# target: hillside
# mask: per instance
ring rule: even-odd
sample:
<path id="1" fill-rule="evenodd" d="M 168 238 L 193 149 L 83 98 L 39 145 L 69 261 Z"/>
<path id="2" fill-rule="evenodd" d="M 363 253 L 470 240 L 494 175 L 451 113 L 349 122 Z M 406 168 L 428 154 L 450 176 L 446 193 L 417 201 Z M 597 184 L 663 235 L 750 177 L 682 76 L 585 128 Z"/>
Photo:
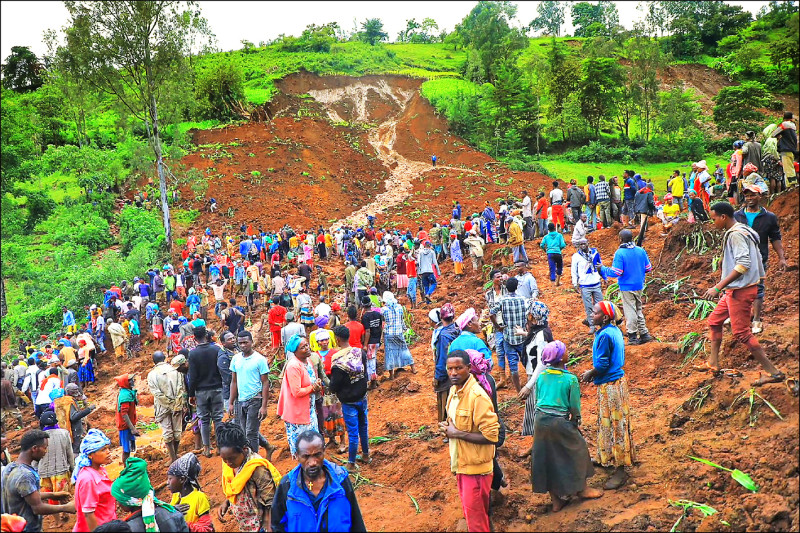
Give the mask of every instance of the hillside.
<path id="1" fill-rule="evenodd" d="M 683 221 L 665 239 L 650 231 L 644 244 L 654 265 L 645 311 L 651 331 L 661 341 L 627 349 L 626 358 L 633 408 L 633 433 L 640 461 L 632 470 L 632 483 L 597 500 L 570 504 L 559 514 L 548 513 L 548 496 L 530 494 L 527 452 L 531 439 L 520 436 L 523 406 L 508 389 L 499 392 L 501 410 L 510 433 L 498 456 L 511 484 L 492 514 L 495 531 L 668 531 L 682 513 L 668 502 L 686 498 L 713 506 L 720 513 L 702 520 L 697 512 L 685 518 L 679 530 L 783 531 L 799 528 L 798 401 L 779 383 L 758 390 L 781 414 L 781 420 L 758 401 L 750 417 L 747 402 L 733 402 L 758 375 L 758 367 L 726 333 L 722 363 L 743 370 L 744 379 L 712 378 L 689 371 L 677 350 L 680 339 L 690 331 L 705 333 L 705 322 L 686 319 L 693 305 L 659 290 L 670 281 L 691 275 L 683 290 L 700 292 L 719 276 L 710 269 L 716 248 L 700 256 L 684 250 L 691 228 Z M 183 163 L 204 171 L 214 166 L 208 193 L 221 204 L 218 214 L 202 213 L 192 226 L 195 232 L 252 222 L 255 227 L 276 228 L 286 223 L 299 227 L 378 213 L 378 224 L 403 229 L 447 219 L 453 200 L 460 200 L 466 213 L 480 210 L 485 202 L 546 186 L 550 179 L 540 173 L 511 171 L 449 132 L 448 125 L 419 94 L 420 81 L 399 77 L 323 77 L 301 72 L 277 82 L 278 93 L 268 105 L 272 121 L 193 132 L 197 152 L 184 156 Z M 427 309 L 413 311 L 413 329 L 421 336 L 412 349 L 420 373 L 402 373 L 370 394 L 370 436 L 389 439 L 373 446 L 373 462 L 354 480 L 368 530 L 463 531 L 464 527 L 455 481 L 449 472 L 447 448 L 430 429 L 435 427 L 435 396 L 429 387 L 433 370 Z M 759 335 L 775 364 L 792 376 L 798 375 L 800 289 L 797 284 L 799 207 L 796 189 L 774 199 L 771 207 L 780 217 L 789 270 L 781 274 L 770 264 L 764 334 Z M 533 242 L 526 247 L 545 302 L 550 306 L 553 335 L 567 344 L 576 372 L 587 370 L 591 343 L 582 325 L 579 298 L 568 284 L 555 288 L 547 283 L 547 260 Z M 148 371 L 152 346 L 146 346 L 142 359 L 112 368 L 111 360 L 102 360 L 99 382 L 88 393 L 101 408 L 87 419 L 92 426 L 107 428 L 113 423 L 111 373 Z M 470 306 L 483 307 L 483 279 L 466 266 L 467 276 L 454 281 L 451 262 L 446 262 L 436 295 L 440 302 L 453 301 L 458 313 Z M 150 462 L 150 477 L 161 499 L 170 496 L 164 486 L 168 462 L 155 430 L 140 440 L 140 454 Z M 288 453 L 283 423 L 275 415 L 276 386 L 262 432 L 279 447 L 275 463 L 283 473 L 294 465 Z M 224 500 L 219 483 L 220 459 L 199 457 L 204 469 L 200 481 L 214 508 Z M 750 473 L 761 489 L 751 494 L 724 473 L 689 460 L 690 454 Z M 592 386 L 582 386 L 583 432 L 592 448 L 596 433 L 596 392 Z M 593 233 L 591 240 L 607 263 L 616 248 L 616 227 Z M 323 265 L 338 296 L 342 278 L 342 265 L 334 260 Z M 259 349 L 266 352 L 259 314 L 251 320 Z M 152 397 L 140 394 L 142 420 L 150 422 Z M 181 209 L 201 208 L 185 189 Z M 217 531 L 235 531 L 234 521 L 216 522 Z M 599 467 L 591 484 L 600 486 L 607 475 Z M 49 518 L 44 522 L 47 530 L 67 530 Z M 120 448 L 116 448 L 111 473 L 118 472 Z M 437 153 L 442 167 L 430 168 L 429 157 Z M 181 453 L 191 448 L 191 435 L 185 434 Z M 250 182 L 254 171 L 261 172 L 263 183 Z M 12 451 L 20 433 L 11 432 Z M 487 258 L 498 248 L 490 244 Z M 224 214 L 233 206 L 234 217 Z"/>

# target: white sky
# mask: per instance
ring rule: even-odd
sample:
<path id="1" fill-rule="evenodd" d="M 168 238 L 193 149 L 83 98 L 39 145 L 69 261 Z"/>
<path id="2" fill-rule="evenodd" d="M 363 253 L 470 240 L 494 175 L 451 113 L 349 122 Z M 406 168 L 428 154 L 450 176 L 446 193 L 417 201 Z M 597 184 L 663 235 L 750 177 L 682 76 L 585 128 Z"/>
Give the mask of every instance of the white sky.
<path id="1" fill-rule="evenodd" d="M 308 23 L 322 24 L 336 20 L 344 30 L 352 31 L 354 17 L 360 22 L 367 18 L 381 18 L 392 42 L 396 39 L 397 33 L 405 28 L 406 19 L 414 18 L 419 22 L 428 17 L 435 19 L 441 29 L 450 30 L 469 13 L 477 1 L 377 1 L 367 2 L 345 1 L 273 1 L 199 1 L 201 9 L 217 38 L 217 45 L 223 50 L 239 49 L 243 39 L 256 43 L 272 39 L 280 34 L 299 35 Z M 5 60 L 12 46 L 29 46 L 34 53 L 40 56 L 47 52 L 41 36 L 46 29 L 61 29 L 68 21 L 68 12 L 61 1 L 20 1 L 0 0 L 0 59 Z M 643 14 L 637 10 L 638 1 L 617 1 L 620 24 L 630 29 L 634 21 L 640 19 Z M 537 1 L 518 1 L 517 25 L 528 24 L 536 15 Z M 755 15 L 767 1 L 728 1 L 729 4 L 741 5 Z M 574 27 L 568 24 L 564 33 L 571 34 Z"/>

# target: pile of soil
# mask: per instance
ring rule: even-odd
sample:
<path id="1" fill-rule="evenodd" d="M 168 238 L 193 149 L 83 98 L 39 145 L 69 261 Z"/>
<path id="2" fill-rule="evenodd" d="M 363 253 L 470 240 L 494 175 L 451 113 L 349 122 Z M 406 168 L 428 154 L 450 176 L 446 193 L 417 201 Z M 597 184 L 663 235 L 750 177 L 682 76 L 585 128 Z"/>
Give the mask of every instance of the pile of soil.
<path id="1" fill-rule="evenodd" d="M 690 371 L 677 347 L 687 332 L 706 333 L 706 321 L 688 319 L 692 302 L 673 303 L 672 294 L 658 291 L 669 282 L 690 275 L 684 290 L 701 294 L 720 275 L 711 268 L 718 248 L 699 255 L 684 251 L 685 236 L 696 229 L 680 223 L 664 238 L 655 218 L 644 244 L 654 266 L 645 306 L 648 328 L 659 341 L 626 349 L 626 371 L 631 391 L 633 434 L 638 456 L 629 484 L 596 500 L 571 503 L 556 515 L 549 512 L 549 496 L 530 492 L 529 437 L 521 437 L 523 406 L 512 389 L 499 390 L 500 411 L 509 430 L 506 442 L 497 453 L 510 484 L 492 510 L 495 531 L 668 531 L 683 512 L 669 503 L 684 498 L 713 506 L 720 513 L 704 519 L 695 511 L 679 527 L 684 531 L 718 530 L 757 531 L 798 530 L 798 509 L 798 401 L 780 384 L 766 385 L 757 391 L 780 412 L 781 419 L 759 400 L 749 412 L 749 383 L 758 377 L 759 365 L 726 333 L 721 363 L 742 370 L 744 379 L 714 378 Z M 182 163 L 204 170 L 215 167 L 208 195 L 217 198 L 221 213 L 233 206 L 234 218 L 204 213 L 192 229 L 249 223 L 271 230 L 282 225 L 318 225 L 356 213 L 377 212 L 379 225 L 412 230 L 449 219 L 453 201 L 460 200 L 466 213 L 482 210 L 484 202 L 549 187 L 549 178 L 535 173 L 510 171 L 449 133 L 446 124 L 417 92 L 419 81 L 396 77 L 324 78 L 302 72 L 280 81 L 273 122 L 195 132 L 195 143 L 209 146 L 185 157 Z M 362 467 L 357 495 L 369 530 L 460 531 L 466 530 L 446 445 L 436 433 L 436 400 L 431 385 L 433 369 L 427 308 L 412 310 L 413 328 L 420 337 L 411 348 L 419 373 L 401 372 L 394 382 L 385 381 L 370 394 L 370 437 L 386 437 L 372 446 L 373 464 Z M 798 375 L 798 196 L 795 189 L 775 198 L 770 208 L 780 216 L 789 270 L 778 273 L 774 257 L 768 269 L 764 332 L 758 336 L 771 359 L 790 376 Z M 591 367 L 591 345 L 578 293 L 570 285 L 571 244 L 565 251 L 565 282 L 557 288 L 548 281 L 547 258 L 536 242 L 525 244 L 556 338 L 564 341 L 575 363 L 569 369 L 578 375 Z M 101 359 L 98 384 L 88 394 L 101 407 L 88 421 L 116 438 L 112 410 L 115 394 L 112 376 L 124 370 L 146 372 L 153 346 L 147 345 L 139 361 L 117 365 Z M 484 308 L 483 275 L 465 264 L 466 276 L 455 281 L 451 261 L 446 261 L 436 294 L 437 305 L 450 300 L 459 313 L 470 307 Z M 296 465 L 289 455 L 283 422 L 275 416 L 278 389 L 273 389 L 268 416 L 260 431 L 279 448 L 273 462 L 284 473 Z M 214 510 L 222 502 L 220 457 L 202 458 L 201 482 Z M 593 451 L 597 432 L 596 387 L 582 384 L 583 433 Z M 688 459 L 689 454 L 749 473 L 761 488 L 752 494 L 725 473 Z M 618 225 L 588 236 L 608 266 L 618 245 Z M 338 259 L 322 262 L 336 299 L 342 298 L 342 267 Z M 153 484 L 162 485 L 169 460 L 146 448 Z M 262 171 L 262 185 L 254 185 L 234 175 L 254 170 Z M 601 486 L 610 473 L 598 467 L 590 485 Z M 236 523 L 215 520 L 217 531 L 236 531 Z M 63 527 L 47 517 L 45 529 L 66 531 L 72 522 Z M 191 435 L 183 435 L 181 453 L 192 449 Z M 328 457 L 341 463 L 347 456 L 328 448 Z M 335 112 L 349 126 L 332 126 L 331 113 Z M 397 187 L 408 187 L 406 195 L 381 195 Z M 257 309 L 251 320 L 258 331 L 263 310 Z M 438 154 L 441 167 L 430 168 L 430 155 Z M 209 157 L 222 149 L 231 154 L 212 161 Z M 257 335 L 257 348 L 267 354 L 263 336 Z M 489 244 L 485 252 L 488 259 L 499 245 Z M 166 500 L 168 490 L 161 488 L 156 495 Z M 20 432 L 12 432 L 12 453 Z M 315 181 L 322 172 L 327 178 L 323 185 Z M 299 174 L 307 168 L 315 180 Z M 353 149 L 353 138 L 366 153 Z"/>

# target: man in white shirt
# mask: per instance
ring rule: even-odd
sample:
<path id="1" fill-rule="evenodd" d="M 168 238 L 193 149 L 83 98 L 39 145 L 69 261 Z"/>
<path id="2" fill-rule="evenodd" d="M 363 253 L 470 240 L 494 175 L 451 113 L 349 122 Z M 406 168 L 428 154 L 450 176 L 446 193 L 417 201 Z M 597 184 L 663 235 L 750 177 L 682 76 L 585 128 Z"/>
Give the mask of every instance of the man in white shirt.
<path id="1" fill-rule="evenodd" d="M 320 303 L 315 307 L 314 312 L 314 317 L 326 316 L 331 317 L 331 307 L 326 303 L 326 299 L 324 295 L 319 297 Z"/>
<path id="2" fill-rule="evenodd" d="M 525 225 L 523 231 L 524 240 L 529 241 L 534 239 L 533 217 L 531 199 L 527 191 L 523 191 L 522 211 L 522 215 Z"/>
<path id="3" fill-rule="evenodd" d="M 585 213 L 581 213 L 579 219 L 575 224 L 572 236 L 572 242 L 574 246 L 579 240 L 586 239 L 587 230 L 585 224 L 587 220 L 587 216 Z"/>

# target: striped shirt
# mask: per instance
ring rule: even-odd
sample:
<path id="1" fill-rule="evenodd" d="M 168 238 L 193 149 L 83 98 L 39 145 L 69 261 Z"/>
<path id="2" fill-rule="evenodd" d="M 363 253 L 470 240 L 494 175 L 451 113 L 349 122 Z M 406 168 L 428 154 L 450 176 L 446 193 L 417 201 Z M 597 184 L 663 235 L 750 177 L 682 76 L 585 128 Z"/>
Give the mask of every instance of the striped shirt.
<path id="1" fill-rule="evenodd" d="M 608 182 L 604 181 L 599 181 L 595 186 L 595 194 L 597 202 L 608 201 L 610 200 L 610 190 Z"/>

